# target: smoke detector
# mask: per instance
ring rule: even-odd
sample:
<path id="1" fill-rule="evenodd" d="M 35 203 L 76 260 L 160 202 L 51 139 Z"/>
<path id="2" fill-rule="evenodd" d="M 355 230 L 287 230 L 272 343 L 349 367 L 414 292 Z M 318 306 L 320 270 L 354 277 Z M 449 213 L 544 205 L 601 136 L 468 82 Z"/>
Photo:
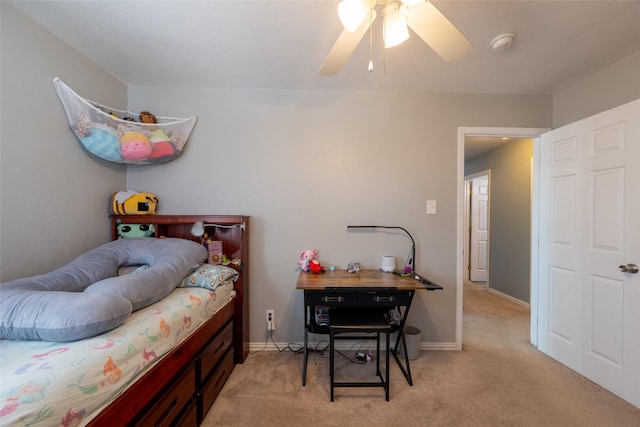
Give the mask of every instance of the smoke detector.
<path id="1" fill-rule="evenodd" d="M 510 32 L 508 33 L 504 33 L 497 36 L 491 41 L 490 45 L 492 49 L 496 52 L 501 52 L 508 49 L 513 43 L 517 36 L 514 32 Z"/>

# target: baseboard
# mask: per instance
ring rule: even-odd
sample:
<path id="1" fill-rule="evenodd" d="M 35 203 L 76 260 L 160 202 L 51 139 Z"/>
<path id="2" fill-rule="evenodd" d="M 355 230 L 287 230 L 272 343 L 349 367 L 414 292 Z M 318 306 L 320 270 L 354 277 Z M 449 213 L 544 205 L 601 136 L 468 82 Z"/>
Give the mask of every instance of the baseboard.
<path id="1" fill-rule="evenodd" d="M 495 295 L 508 300 L 519 305 L 524 307 L 530 309 L 530 304 L 526 302 L 496 290 L 489 287 L 488 289 L 487 287 L 488 292 Z"/>
<path id="2" fill-rule="evenodd" d="M 266 344 L 263 342 L 251 342 L 249 345 L 249 352 L 270 351 L 281 351 L 289 346 L 294 350 L 299 348 L 303 349 L 303 343 L 276 343 L 270 342 Z M 441 351 L 446 351 L 457 350 L 456 343 L 454 342 L 420 342 L 420 351 L 432 351 L 436 350 Z M 358 348 L 358 342 L 343 340 L 337 343 L 337 349 L 345 351 L 344 350 L 354 349 Z M 375 349 L 375 340 L 371 347 Z"/>
<path id="3" fill-rule="evenodd" d="M 449 351 L 458 350 L 457 344 L 454 342 L 420 342 L 420 350 L 430 350 Z"/>

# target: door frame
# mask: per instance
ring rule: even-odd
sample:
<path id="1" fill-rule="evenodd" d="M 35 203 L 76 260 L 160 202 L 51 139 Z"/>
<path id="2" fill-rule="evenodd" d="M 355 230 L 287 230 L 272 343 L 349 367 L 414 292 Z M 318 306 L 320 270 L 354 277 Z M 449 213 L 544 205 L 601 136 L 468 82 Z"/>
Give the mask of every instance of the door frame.
<path id="1" fill-rule="evenodd" d="M 482 171 L 465 176 L 465 190 L 464 223 L 467 228 L 471 226 L 470 205 L 471 201 L 469 195 L 471 188 L 470 184 L 474 179 L 485 176 L 487 177 L 489 189 L 487 215 L 487 252 L 486 256 L 487 270 L 487 276 L 486 281 L 487 287 L 489 287 L 490 265 L 490 223 L 491 189 L 491 169 L 487 169 Z M 466 232 L 464 236 L 464 252 L 463 254 L 465 262 L 470 265 L 471 261 L 471 250 L 470 233 Z M 470 281 L 470 270 L 467 268 L 463 268 L 463 280 Z"/>
<path id="2" fill-rule="evenodd" d="M 550 130 L 549 128 L 516 128 L 494 127 L 458 127 L 457 185 L 458 191 L 457 214 L 457 223 L 456 288 L 456 349 L 462 350 L 463 295 L 464 235 L 465 178 L 464 169 L 464 155 L 465 137 L 477 136 L 487 137 L 534 138 L 534 170 L 532 212 L 532 245 L 535 245 L 538 215 L 537 210 L 537 188 L 539 148 L 538 137 L 543 133 Z M 534 340 L 537 335 L 537 297 L 537 283 L 532 274 L 531 287 L 531 343 L 536 346 Z M 532 266 L 537 265 L 537 247 L 532 247 Z M 532 267 L 532 272 L 536 270 Z"/>

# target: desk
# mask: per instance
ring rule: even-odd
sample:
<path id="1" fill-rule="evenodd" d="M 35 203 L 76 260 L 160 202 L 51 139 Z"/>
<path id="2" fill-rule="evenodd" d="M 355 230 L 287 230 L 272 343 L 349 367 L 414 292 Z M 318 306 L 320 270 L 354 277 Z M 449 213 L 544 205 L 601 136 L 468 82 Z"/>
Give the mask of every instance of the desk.
<path id="1" fill-rule="evenodd" d="M 304 290 L 304 353 L 302 377 L 302 384 L 306 386 L 306 375 L 308 355 L 308 333 L 329 334 L 328 326 L 316 324 L 312 311 L 312 307 L 320 306 L 335 307 L 382 307 L 397 308 L 402 315 L 398 327 L 398 338 L 391 352 L 409 384 L 412 385 L 410 366 L 404 334 L 404 327 L 414 294 L 416 290 L 435 290 L 443 288 L 431 281 L 421 282 L 416 280 L 412 277 L 383 272 L 378 270 L 362 270 L 358 273 L 347 273 L 344 269 L 317 274 L 300 271 L 296 289 Z M 398 350 L 401 343 L 404 355 L 404 366 L 398 355 Z"/>

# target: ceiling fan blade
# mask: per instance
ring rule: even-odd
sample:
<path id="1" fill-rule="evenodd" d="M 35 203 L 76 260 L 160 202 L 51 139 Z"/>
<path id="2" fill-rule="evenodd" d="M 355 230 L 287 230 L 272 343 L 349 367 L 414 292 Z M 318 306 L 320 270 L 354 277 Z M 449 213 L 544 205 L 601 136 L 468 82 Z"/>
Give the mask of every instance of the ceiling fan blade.
<path id="1" fill-rule="evenodd" d="M 473 44 L 429 1 L 419 3 L 408 11 L 407 16 L 407 23 L 410 28 L 447 62 L 455 61 L 465 55 Z"/>
<path id="2" fill-rule="evenodd" d="M 367 17 L 356 31 L 350 32 L 343 28 L 343 30 L 326 58 L 319 71 L 323 75 L 332 75 L 338 73 L 343 67 L 377 16 L 374 10 L 371 19 Z"/>

